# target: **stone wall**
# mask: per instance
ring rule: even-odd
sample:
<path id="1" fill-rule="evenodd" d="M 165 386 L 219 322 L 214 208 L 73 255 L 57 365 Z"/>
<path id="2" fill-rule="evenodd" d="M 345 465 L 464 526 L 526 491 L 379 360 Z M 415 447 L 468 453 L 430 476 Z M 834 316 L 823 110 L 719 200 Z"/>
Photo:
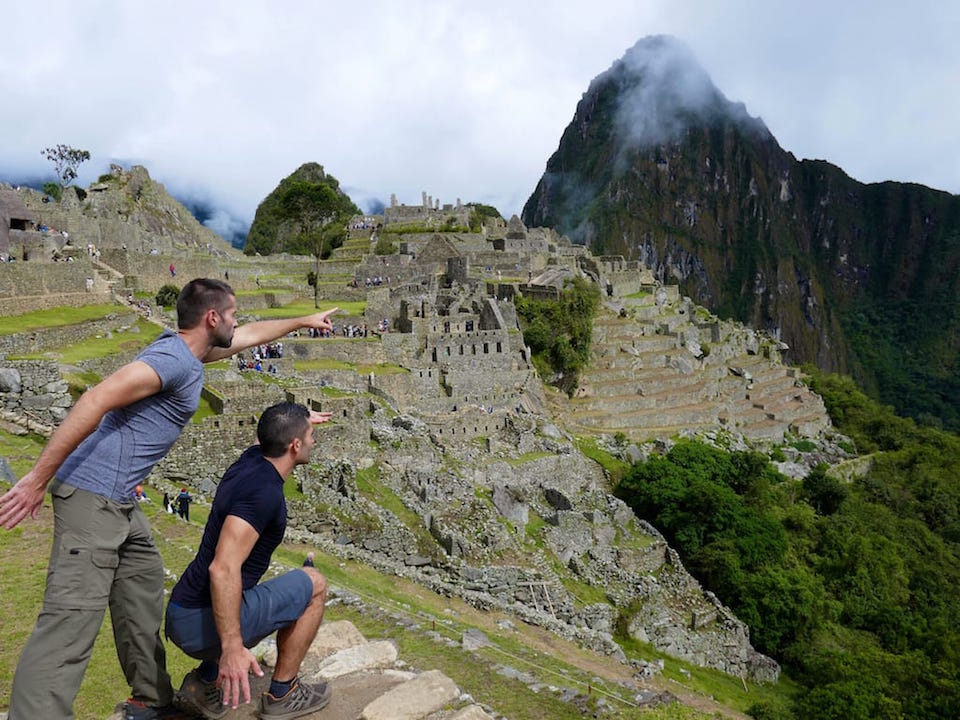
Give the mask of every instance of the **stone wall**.
<path id="1" fill-rule="evenodd" d="M 238 458 L 240 451 L 256 442 L 256 417 L 252 414 L 237 415 L 220 415 L 206 418 L 200 423 L 188 423 L 167 456 L 156 465 L 148 477 L 148 483 L 160 488 L 185 485 L 208 495 L 212 495 L 225 470 Z"/>
<path id="2" fill-rule="evenodd" d="M 113 296 L 107 289 L 94 292 L 60 293 L 47 295 L 25 296 L 14 298 L 0 298 L 0 316 L 9 316 L 61 307 L 80 307 L 93 304 L 106 304 L 113 301 Z"/>
<path id="3" fill-rule="evenodd" d="M 0 263 L 0 299 L 28 297 L 38 295 L 70 293 L 89 293 L 87 280 L 93 278 L 97 272 L 88 259 L 82 258 L 74 262 L 25 262 L 18 260 L 12 263 Z"/>
<path id="4" fill-rule="evenodd" d="M 51 262 L 55 253 L 65 242 L 65 238 L 58 232 L 27 230 L 16 230 L 10 229 L 9 234 L 8 246 L 6 252 L 16 261 L 41 262 Z"/>
<path id="5" fill-rule="evenodd" d="M 24 360 L 0 362 L 0 407 L 13 416 L 22 419 L 34 420 L 49 426 L 56 425 L 65 417 L 72 403 L 67 383 L 61 379 L 58 364 L 49 361 Z"/>
<path id="6" fill-rule="evenodd" d="M 183 251 L 177 252 L 170 250 L 154 255 L 134 249 L 106 248 L 101 251 L 101 260 L 125 276 L 124 286 L 137 290 L 155 293 L 164 285 L 171 284 L 181 287 L 190 280 L 197 277 L 223 278 L 217 258 L 192 252 Z M 176 276 L 171 276 L 169 269 L 170 264 L 174 265 Z"/>

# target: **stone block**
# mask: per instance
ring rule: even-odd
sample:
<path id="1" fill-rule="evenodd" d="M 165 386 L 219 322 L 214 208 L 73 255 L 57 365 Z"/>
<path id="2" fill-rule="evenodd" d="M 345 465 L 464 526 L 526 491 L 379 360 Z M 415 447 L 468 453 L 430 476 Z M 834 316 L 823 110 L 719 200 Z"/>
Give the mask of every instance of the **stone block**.
<path id="1" fill-rule="evenodd" d="M 313 680 L 321 679 L 328 680 L 359 671 L 391 667 L 396 662 L 398 655 L 397 649 L 390 641 L 374 641 L 340 650 L 322 661 L 319 665 Z"/>
<path id="2" fill-rule="evenodd" d="M 389 691 L 366 706 L 361 715 L 362 720 L 417 720 L 439 710 L 460 696 L 455 683 L 440 671 L 432 670 L 421 674 L 412 680 Z"/>
<path id="3" fill-rule="evenodd" d="M 308 657 L 326 658 L 348 648 L 366 644 L 367 640 L 351 621 L 336 621 L 323 624 L 319 629 L 307 652 Z"/>
<path id="4" fill-rule="evenodd" d="M 492 720 L 492 717 L 488 714 L 478 705 L 471 705 L 462 709 L 450 719 L 453 720 Z"/>

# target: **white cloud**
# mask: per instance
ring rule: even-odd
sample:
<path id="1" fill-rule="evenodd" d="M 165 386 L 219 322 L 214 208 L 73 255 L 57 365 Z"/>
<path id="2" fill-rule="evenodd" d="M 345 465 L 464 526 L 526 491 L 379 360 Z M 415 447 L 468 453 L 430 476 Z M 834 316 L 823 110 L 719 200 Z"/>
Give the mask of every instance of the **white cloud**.
<path id="1" fill-rule="evenodd" d="M 761 116 L 785 150 L 834 162 L 862 181 L 911 180 L 958 193 L 960 186 L 955 119 L 960 48 L 949 36 L 960 20 L 960 9 L 949 3 L 825 2 L 790 4 L 737 0 L 727 3 L 687 0 L 516 3 L 492 0 L 487 3 L 365 0 L 338 4 L 299 2 L 142 3 L 49 1 L 39 4 L 19 3 L 5 8 L 6 35 L 0 47 L 0 133 L 0 177 L 21 178 L 50 172 L 39 150 L 61 142 L 88 149 L 93 155 L 80 180 L 90 182 L 113 160 L 141 163 L 170 188 L 194 188 L 213 199 L 227 215 L 249 222 L 259 201 L 300 164 L 315 160 L 363 197 L 419 203 L 421 189 L 440 199 L 489 202 L 506 214 L 516 213 L 533 190 L 590 80 L 605 70 L 642 36 L 670 33 L 684 42 L 727 98 L 745 103 L 750 114 Z"/>

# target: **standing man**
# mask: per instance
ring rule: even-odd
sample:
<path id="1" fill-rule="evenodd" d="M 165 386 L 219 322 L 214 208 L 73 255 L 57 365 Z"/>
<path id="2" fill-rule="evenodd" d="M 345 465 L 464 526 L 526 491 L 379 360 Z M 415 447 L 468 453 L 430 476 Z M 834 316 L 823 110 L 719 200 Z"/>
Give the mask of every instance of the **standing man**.
<path id="1" fill-rule="evenodd" d="M 264 674 L 249 648 L 277 630 L 278 658 L 269 690 L 260 697 L 259 718 L 288 720 L 317 711 L 329 702 L 331 692 L 327 683 L 305 684 L 297 678 L 301 663 L 322 621 L 327 586 L 325 578 L 310 564 L 258 585 L 286 529 L 287 511 L 282 485 L 297 465 L 308 463 L 314 440 L 312 423 L 329 421 L 330 413 L 311 413 L 303 405 L 285 402 L 267 408 L 256 426 L 259 444 L 249 447 L 226 472 L 218 486 L 198 552 L 175 586 L 166 611 L 165 631 L 168 638 L 189 655 L 203 662 L 185 677 L 177 698 L 178 706 L 212 720 L 220 720 L 241 701 L 250 703 L 249 673 Z"/>
<path id="2" fill-rule="evenodd" d="M 178 515 L 184 520 L 189 522 L 189 507 L 192 499 L 186 488 L 182 487 L 177 499 Z"/>
<path id="3" fill-rule="evenodd" d="M 131 497 L 134 489 L 169 450 L 198 407 L 203 380 L 203 365 L 304 327 L 329 329 L 332 310 L 294 319 L 261 321 L 237 328 L 235 295 L 229 285 L 216 279 L 194 279 L 183 288 L 177 302 L 178 332 L 166 331 L 136 358 L 83 394 L 50 439 L 32 469 L 0 498 L 0 527 L 11 529 L 27 516 L 37 517 L 48 484 L 53 498 L 54 534 L 42 611 L 17 665 L 10 701 L 8 720 L 73 719 L 72 707 L 106 609 L 109 604 L 118 656 L 133 697 L 124 705 L 124 720 L 148 720 L 181 717 L 172 705 L 173 692 L 158 631 L 163 611 L 163 570 L 161 558 L 152 538 L 149 523 Z"/>

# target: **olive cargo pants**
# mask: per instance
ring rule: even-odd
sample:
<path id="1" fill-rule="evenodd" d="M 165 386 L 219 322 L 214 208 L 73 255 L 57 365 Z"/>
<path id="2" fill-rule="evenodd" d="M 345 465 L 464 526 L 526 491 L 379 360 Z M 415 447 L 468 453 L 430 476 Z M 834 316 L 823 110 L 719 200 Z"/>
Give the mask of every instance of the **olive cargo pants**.
<path id="1" fill-rule="evenodd" d="M 158 633 L 163 609 L 163 565 L 146 519 L 136 502 L 122 503 L 53 480 L 52 490 L 55 526 L 43 606 L 33 632 L 20 657 L 14 678 L 8 720 L 73 719 L 72 706 L 81 683 L 106 609 L 109 604 L 118 659 L 135 698 L 148 705 L 164 705 L 172 702 L 173 692 L 165 664 L 165 652 Z"/>

